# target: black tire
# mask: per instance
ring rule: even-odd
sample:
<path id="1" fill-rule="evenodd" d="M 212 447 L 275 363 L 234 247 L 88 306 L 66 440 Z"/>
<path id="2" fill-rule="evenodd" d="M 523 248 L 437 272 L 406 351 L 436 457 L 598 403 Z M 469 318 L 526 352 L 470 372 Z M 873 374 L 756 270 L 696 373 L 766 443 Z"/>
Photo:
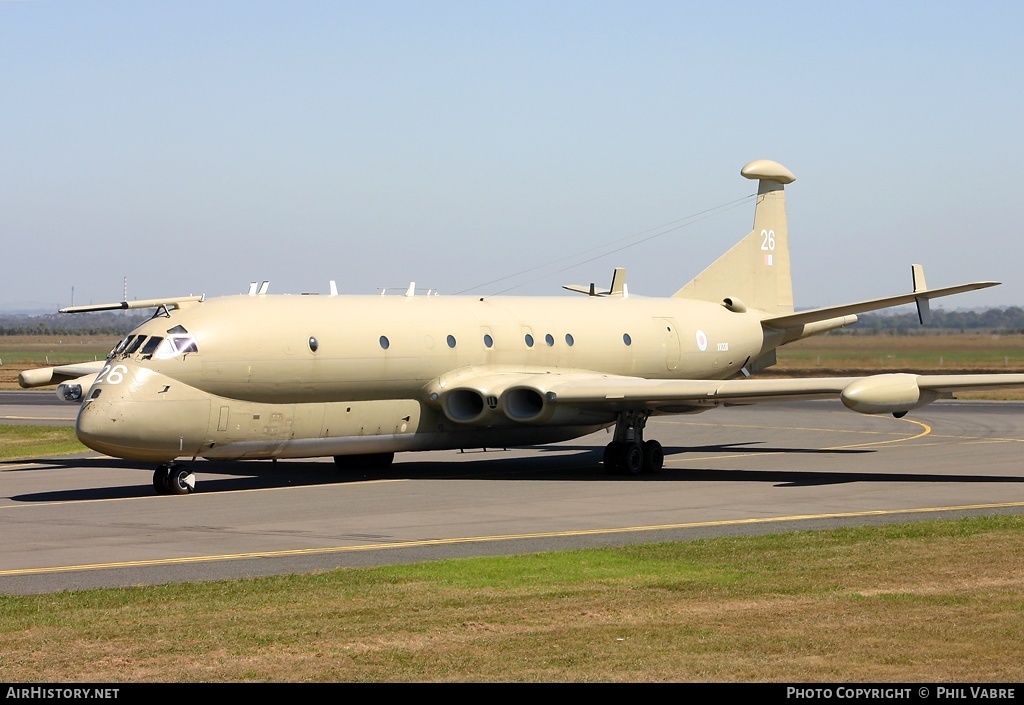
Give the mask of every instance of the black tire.
<path id="1" fill-rule="evenodd" d="M 187 466 L 172 466 L 168 475 L 167 489 L 169 494 L 176 495 L 185 495 L 194 492 L 194 477 L 192 472 Z"/>
<path id="2" fill-rule="evenodd" d="M 644 472 L 653 474 L 661 471 L 664 464 L 664 452 L 661 444 L 655 440 L 649 440 L 643 443 L 644 468 Z"/>
<path id="3" fill-rule="evenodd" d="M 156 468 L 153 477 L 153 487 L 157 494 L 164 495 L 170 493 L 169 486 L 169 476 L 172 466 L 168 465 L 161 465 Z"/>
<path id="4" fill-rule="evenodd" d="M 632 475 L 637 475 L 641 473 L 645 466 L 644 460 L 645 458 L 644 451 L 640 444 L 636 443 L 626 443 L 622 453 L 622 469 L 625 474 Z"/>

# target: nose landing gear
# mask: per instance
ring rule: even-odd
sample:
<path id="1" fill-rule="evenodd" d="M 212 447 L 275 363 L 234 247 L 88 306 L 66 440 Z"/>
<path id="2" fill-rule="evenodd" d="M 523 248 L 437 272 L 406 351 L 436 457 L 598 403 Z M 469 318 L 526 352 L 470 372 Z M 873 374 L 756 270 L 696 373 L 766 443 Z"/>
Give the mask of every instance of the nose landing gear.
<path id="1" fill-rule="evenodd" d="M 166 463 L 161 465 L 155 470 L 153 478 L 153 485 L 157 494 L 168 495 L 185 495 L 193 492 L 195 487 L 195 475 L 188 466 L 175 463 Z"/>

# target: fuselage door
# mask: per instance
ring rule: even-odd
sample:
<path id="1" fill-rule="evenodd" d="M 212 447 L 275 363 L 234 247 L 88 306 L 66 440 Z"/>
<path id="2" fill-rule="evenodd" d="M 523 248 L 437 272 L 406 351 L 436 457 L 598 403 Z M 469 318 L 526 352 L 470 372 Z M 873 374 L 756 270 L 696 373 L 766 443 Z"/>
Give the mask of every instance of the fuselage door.
<path id="1" fill-rule="evenodd" d="M 679 367 L 681 350 L 677 327 L 673 318 L 655 318 L 654 322 L 659 328 L 665 350 L 666 357 L 665 362 L 668 370 L 675 370 Z"/>

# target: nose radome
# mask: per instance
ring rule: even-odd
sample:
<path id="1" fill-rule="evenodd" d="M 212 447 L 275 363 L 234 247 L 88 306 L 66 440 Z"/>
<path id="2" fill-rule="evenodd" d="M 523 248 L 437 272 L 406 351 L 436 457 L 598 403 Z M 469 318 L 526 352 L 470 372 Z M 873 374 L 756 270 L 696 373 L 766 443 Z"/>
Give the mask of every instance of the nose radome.
<path id="1" fill-rule="evenodd" d="M 109 390 L 104 389 L 98 397 L 86 401 L 80 410 L 76 422 L 76 434 L 81 443 L 95 451 L 116 457 L 121 457 L 121 433 L 127 430 L 116 404 L 103 398 L 103 394 Z"/>
<path id="2" fill-rule="evenodd" d="M 101 380 L 80 409 L 76 423 L 76 434 L 83 444 L 98 452 L 123 459 L 165 462 L 184 456 L 196 455 L 204 442 L 209 423 L 210 401 L 207 395 L 148 370 L 141 370 L 136 374 L 129 370 L 120 371 L 112 368 L 111 373 L 121 373 L 121 378 Z"/>

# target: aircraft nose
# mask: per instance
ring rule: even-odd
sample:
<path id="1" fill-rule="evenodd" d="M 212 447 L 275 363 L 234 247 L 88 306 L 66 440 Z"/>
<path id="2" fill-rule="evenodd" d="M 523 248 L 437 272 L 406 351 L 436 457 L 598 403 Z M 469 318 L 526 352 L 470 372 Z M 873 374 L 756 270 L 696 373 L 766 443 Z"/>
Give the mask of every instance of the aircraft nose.
<path id="1" fill-rule="evenodd" d="M 113 436 L 113 429 L 118 419 L 110 403 L 95 399 L 85 402 L 80 410 L 76 422 L 76 434 L 80 442 L 93 450 L 110 455 L 116 456 L 116 445 L 112 444 Z"/>
<path id="2" fill-rule="evenodd" d="M 164 462 L 183 456 L 195 455 L 204 441 L 209 422 L 210 400 L 187 393 L 187 385 L 165 384 L 166 379 L 139 379 L 142 375 L 129 380 L 126 374 L 125 383 L 101 384 L 98 396 L 95 388 L 79 412 L 76 423 L 76 434 L 83 444 L 100 453 L 124 459 Z"/>

